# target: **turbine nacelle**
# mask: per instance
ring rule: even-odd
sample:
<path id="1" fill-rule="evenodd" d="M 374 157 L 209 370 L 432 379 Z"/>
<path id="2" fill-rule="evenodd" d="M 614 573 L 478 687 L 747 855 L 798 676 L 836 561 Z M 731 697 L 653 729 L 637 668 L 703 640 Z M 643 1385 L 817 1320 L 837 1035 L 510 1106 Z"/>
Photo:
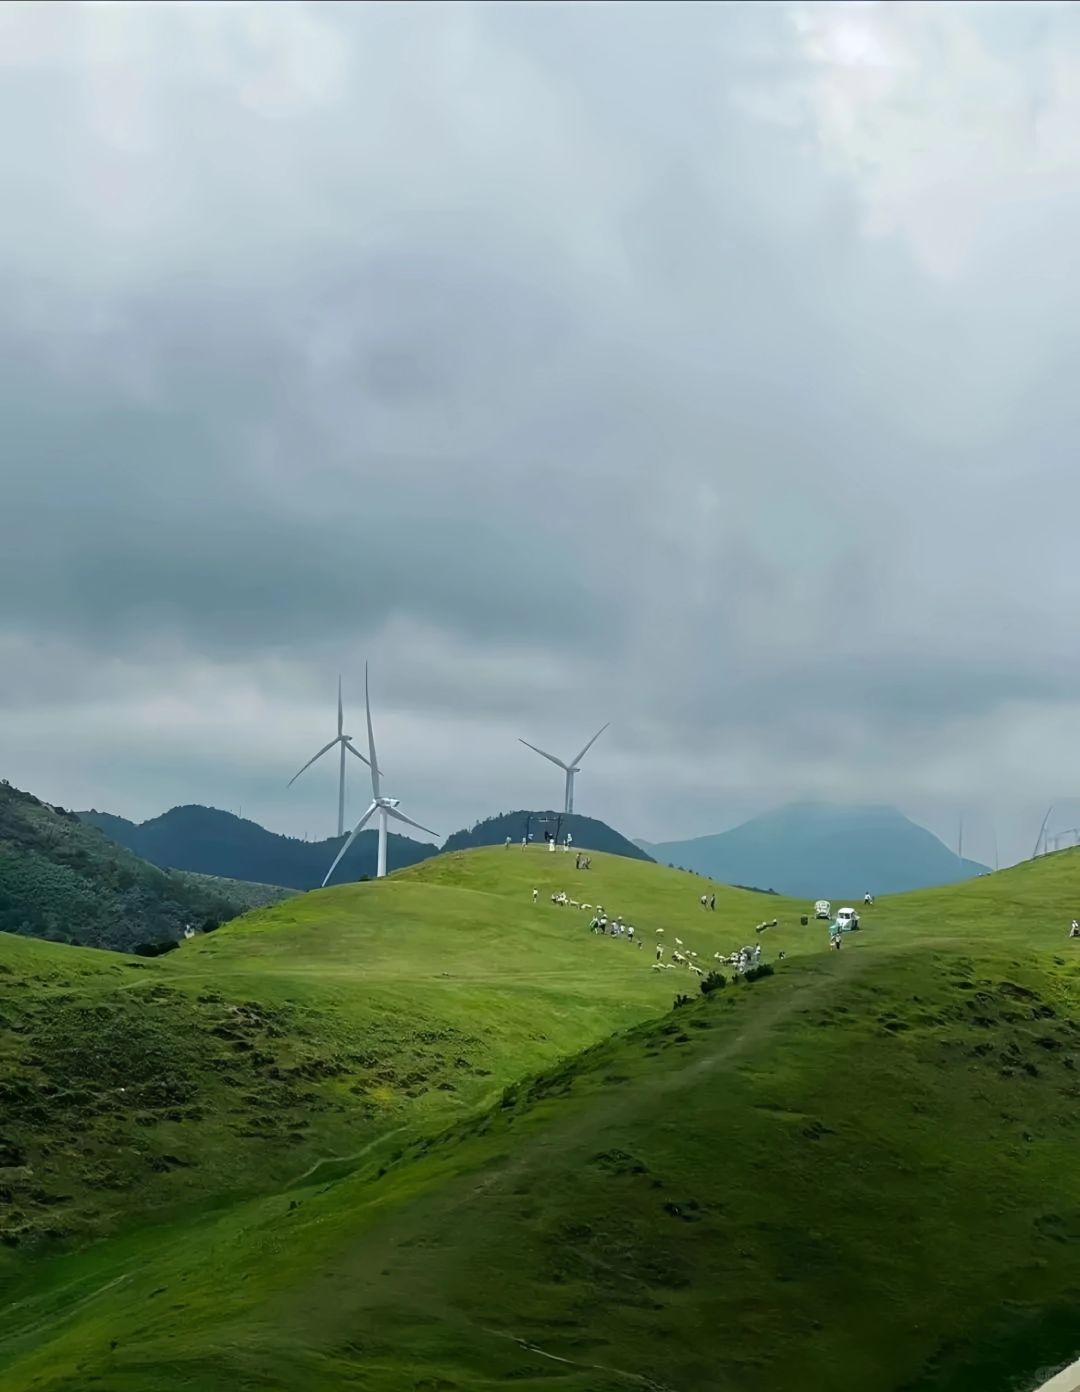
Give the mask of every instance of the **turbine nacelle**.
<path id="1" fill-rule="evenodd" d="M 606 723 L 569 762 L 565 762 L 556 756 L 520 738 L 521 743 L 564 771 L 566 780 L 564 814 L 572 814 L 573 806 L 574 777 L 580 770 L 580 761 L 608 726 Z"/>
<path id="2" fill-rule="evenodd" d="M 395 798 L 381 797 L 375 799 L 375 805 L 382 808 L 390 809 L 397 808 L 400 804 L 400 800 Z"/>
<path id="3" fill-rule="evenodd" d="M 354 747 L 352 737 L 344 732 L 341 682 L 339 677 L 337 721 L 337 735 L 316 753 L 289 782 L 289 788 L 308 769 L 326 754 L 340 746 L 340 762 L 338 808 L 338 836 L 344 835 L 345 772 L 346 752 L 367 765 L 370 761 Z"/>

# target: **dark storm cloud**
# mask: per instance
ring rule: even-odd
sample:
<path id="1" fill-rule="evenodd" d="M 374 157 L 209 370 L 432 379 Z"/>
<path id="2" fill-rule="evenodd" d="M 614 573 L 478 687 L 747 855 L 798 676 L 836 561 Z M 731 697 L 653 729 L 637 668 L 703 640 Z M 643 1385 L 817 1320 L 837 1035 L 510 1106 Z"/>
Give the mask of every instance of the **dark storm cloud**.
<path id="1" fill-rule="evenodd" d="M 215 724 L 235 719 L 250 747 L 233 779 L 258 803 L 296 723 L 315 722 L 340 665 L 355 692 L 363 655 L 378 661 L 386 721 L 434 778 L 459 779 L 437 811 L 457 823 L 533 788 L 501 751 L 520 734 L 571 744 L 611 717 L 593 774 L 598 809 L 657 836 L 765 795 L 986 796 L 1028 777 L 1035 800 L 1072 711 L 1080 664 L 1063 641 L 1061 617 L 1080 597 L 1074 562 L 1077 300 L 1079 35 L 1072 11 L 948 5 L 279 6 L 7 7 L 0 51 L 0 170 L 7 198 L 0 238 L 0 657 L 0 697 L 22 750 L 35 747 L 36 711 L 66 701 L 66 720 L 94 727 L 102 762 L 78 775 L 113 792 L 148 788 L 139 710 L 214 768 Z M 164 804 L 175 795 L 157 752 L 152 782 Z"/>

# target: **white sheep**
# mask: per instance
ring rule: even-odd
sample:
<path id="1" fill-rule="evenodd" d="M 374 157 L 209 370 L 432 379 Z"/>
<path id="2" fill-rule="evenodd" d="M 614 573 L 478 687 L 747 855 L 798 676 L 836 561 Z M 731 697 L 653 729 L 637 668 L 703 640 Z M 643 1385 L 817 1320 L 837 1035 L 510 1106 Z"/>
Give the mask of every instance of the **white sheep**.
<path id="1" fill-rule="evenodd" d="M 683 941 L 676 936 L 675 941 L 677 946 L 683 946 Z"/>
<path id="2" fill-rule="evenodd" d="M 704 975 L 702 969 L 692 964 L 688 964 L 689 970 L 694 973 L 700 977 Z"/>

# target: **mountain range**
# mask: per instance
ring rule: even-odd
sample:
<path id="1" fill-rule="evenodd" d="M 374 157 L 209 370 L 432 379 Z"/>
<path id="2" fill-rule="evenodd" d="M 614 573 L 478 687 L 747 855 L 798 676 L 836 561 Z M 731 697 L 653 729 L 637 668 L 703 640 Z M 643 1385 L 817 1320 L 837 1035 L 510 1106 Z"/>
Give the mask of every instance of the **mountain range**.
<path id="1" fill-rule="evenodd" d="M 139 824 L 113 814 L 91 810 L 77 816 L 150 863 L 160 867 L 278 885 L 302 891 L 319 888 L 342 843 L 339 838 L 310 842 L 274 833 L 253 822 L 215 808 L 187 804 Z M 576 847 L 649 860 L 648 854 L 603 822 L 584 816 L 522 810 L 496 815 L 449 836 L 444 851 L 504 843 L 507 836 L 519 843 L 527 823 L 535 842 L 542 843 L 544 829 L 558 830 L 561 838 L 569 831 Z M 376 876 L 378 831 L 365 829 L 355 841 L 335 874 L 335 883 Z M 391 872 L 417 863 L 439 853 L 439 847 L 390 832 L 386 860 Z"/>
<path id="2" fill-rule="evenodd" d="M 969 860 L 962 860 L 938 838 L 891 807 L 796 803 L 768 812 L 720 834 L 655 844 L 636 842 L 658 861 L 701 873 L 720 882 L 759 886 L 798 897 L 861 897 L 866 891 L 876 895 L 937 886 L 983 874 L 987 867 Z"/>
<path id="3" fill-rule="evenodd" d="M 342 837 L 310 842 L 272 832 L 256 823 L 215 808 L 186 804 L 139 824 L 111 814 L 94 811 L 80 812 L 79 817 L 154 865 L 251 881 L 278 884 L 301 891 L 320 887 L 342 844 Z M 355 880 L 376 875 L 378 834 L 374 829 L 361 832 L 335 873 L 335 882 Z M 392 833 L 388 834 L 387 863 L 389 872 L 406 867 L 437 853 L 437 846 Z"/>

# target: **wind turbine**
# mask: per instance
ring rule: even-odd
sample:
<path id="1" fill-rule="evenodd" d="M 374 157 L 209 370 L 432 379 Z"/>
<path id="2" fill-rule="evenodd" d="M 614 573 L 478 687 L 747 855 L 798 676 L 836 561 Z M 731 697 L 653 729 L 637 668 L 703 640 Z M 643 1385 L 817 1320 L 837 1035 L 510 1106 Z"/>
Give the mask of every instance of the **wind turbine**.
<path id="1" fill-rule="evenodd" d="M 526 741 L 519 739 L 520 742 L 565 771 L 566 778 L 564 815 L 573 814 L 574 776 L 579 770 L 580 761 L 603 732 L 609 727 L 606 723 L 568 764 L 555 756 L 542 750 Z"/>
<path id="2" fill-rule="evenodd" d="M 377 878 L 385 877 L 387 861 L 388 818 L 393 819 L 411 826 L 437 838 L 438 834 L 416 822 L 399 811 L 399 799 L 383 797 L 380 790 L 380 771 L 378 766 L 372 727 L 368 681 L 368 668 L 365 662 L 365 697 L 369 758 L 365 762 L 370 766 L 373 798 L 370 805 L 337 855 L 323 882 L 324 888 L 335 870 L 362 830 L 376 813 L 378 814 L 378 847 Z"/>
<path id="3" fill-rule="evenodd" d="M 312 765 L 337 745 L 341 745 L 341 770 L 338 776 L 338 835 L 343 838 L 345 834 L 345 750 L 357 757 L 363 765 L 368 762 L 352 743 L 352 735 L 342 735 L 342 731 L 345 727 L 345 715 L 341 708 L 341 678 L 338 676 L 338 734 L 301 768 L 301 773 L 292 775 L 288 782 L 289 789 L 302 773 L 306 773 Z"/>

